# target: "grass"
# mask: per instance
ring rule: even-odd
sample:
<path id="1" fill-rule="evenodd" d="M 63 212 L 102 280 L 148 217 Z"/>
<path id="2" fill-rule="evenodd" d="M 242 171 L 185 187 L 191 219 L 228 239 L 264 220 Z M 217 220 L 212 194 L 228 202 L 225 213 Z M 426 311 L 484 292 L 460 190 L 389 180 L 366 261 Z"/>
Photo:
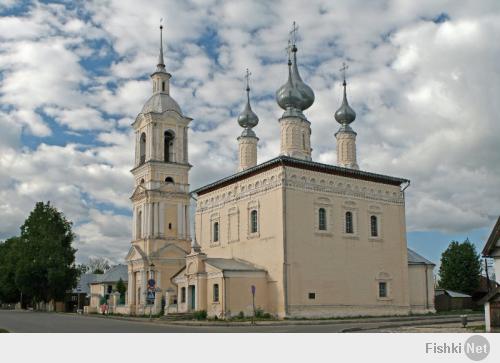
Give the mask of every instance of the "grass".
<path id="1" fill-rule="evenodd" d="M 9 331 L 5 329 L 1 328 L 0 329 L 0 333 L 9 333 Z"/>

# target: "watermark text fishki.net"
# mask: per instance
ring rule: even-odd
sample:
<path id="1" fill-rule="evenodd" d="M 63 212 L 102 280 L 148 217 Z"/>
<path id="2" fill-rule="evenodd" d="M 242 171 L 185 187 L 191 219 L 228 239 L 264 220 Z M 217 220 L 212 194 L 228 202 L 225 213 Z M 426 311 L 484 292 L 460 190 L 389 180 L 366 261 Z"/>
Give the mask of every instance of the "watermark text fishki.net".
<path id="1" fill-rule="evenodd" d="M 456 354 L 460 355 L 464 354 L 473 361 L 479 361 L 484 359 L 490 354 L 490 345 L 488 340 L 484 336 L 478 335 L 473 335 L 463 342 L 429 342 L 425 342 L 425 354 L 440 355 Z"/>

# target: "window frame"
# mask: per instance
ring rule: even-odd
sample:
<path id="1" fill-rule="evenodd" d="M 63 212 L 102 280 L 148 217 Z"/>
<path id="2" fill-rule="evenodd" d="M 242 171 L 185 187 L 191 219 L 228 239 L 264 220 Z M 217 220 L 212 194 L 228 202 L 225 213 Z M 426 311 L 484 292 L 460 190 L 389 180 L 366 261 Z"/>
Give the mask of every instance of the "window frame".
<path id="1" fill-rule="evenodd" d="M 219 221 L 215 221 L 213 222 L 212 235 L 212 242 L 216 243 L 220 241 L 220 226 Z"/>
<path id="2" fill-rule="evenodd" d="M 373 238 L 378 238 L 380 237 L 379 226 L 379 219 L 377 215 L 371 214 L 370 217 L 370 237 Z"/>
<path id="3" fill-rule="evenodd" d="M 349 210 L 344 213 L 344 233 L 348 235 L 354 235 L 354 219 L 353 212 L 350 210 Z"/>
<path id="4" fill-rule="evenodd" d="M 318 210 L 318 221 L 317 219 L 318 225 L 318 230 L 323 232 L 328 231 L 328 222 L 327 209 L 323 207 L 319 207 Z"/>
<path id="5" fill-rule="evenodd" d="M 252 209 L 250 212 L 250 233 L 253 234 L 258 233 L 259 229 L 259 222 L 258 213 L 257 209 Z"/>
<path id="6" fill-rule="evenodd" d="M 219 284 L 214 282 L 212 290 L 213 302 L 215 303 L 219 303 L 220 301 L 220 293 Z"/>
<path id="7" fill-rule="evenodd" d="M 186 303 L 186 287 L 181 287 L 181 303 Z"/>
<path id="8" fill-rule="evenodd" d="M 389 297 L 388 294 L 388 285 L 387 281 L 379 281 L 378 284 L 378 298 L 382 299 L 386 299 Z M 381 293 L 383 291 L 383 296 L 382 293 Z M 383 289 L 382 288 L 383 285 Z"/>

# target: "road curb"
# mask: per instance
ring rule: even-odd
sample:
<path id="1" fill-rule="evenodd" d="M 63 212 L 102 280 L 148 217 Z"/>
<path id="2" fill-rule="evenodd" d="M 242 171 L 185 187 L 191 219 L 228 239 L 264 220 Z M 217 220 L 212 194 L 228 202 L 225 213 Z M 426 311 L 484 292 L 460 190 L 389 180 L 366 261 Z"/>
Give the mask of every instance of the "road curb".
<path id="1" fill-rule="evenodd" d="M 161 320 L 161 318 L 150 320 L 147 318 L 135 318 L 133 317 L 94 314 L 85 316 L 90 317 L 94 317 L 102 319 L 112 319 L 155 324 L 175 326 L 194 327 L 247 327 L 254 326 L 267 327 L 304 326 L 327 325 L 366 323 L 381 323 L 380 327 L 396 327 L 425 325 L 460 322 L 460 315 L 428 316 L 395 317 L 387 318 L 392 320 L 384 320 L 384 318 L 348 319 L 316 320 L 303 320 L 263 321 L 257 321 L 253 326 L 250 321 L 244 322 L 228 322 L 222 321 L 218 322 L 194 321 L 186 321 L 182 320 L 172 321 Z M 469 321 L 476 321 L 485 319 L 482 314 L 469 314 Z M 359 328 L 363 330 L 376 329 L 378 328 Z"/>

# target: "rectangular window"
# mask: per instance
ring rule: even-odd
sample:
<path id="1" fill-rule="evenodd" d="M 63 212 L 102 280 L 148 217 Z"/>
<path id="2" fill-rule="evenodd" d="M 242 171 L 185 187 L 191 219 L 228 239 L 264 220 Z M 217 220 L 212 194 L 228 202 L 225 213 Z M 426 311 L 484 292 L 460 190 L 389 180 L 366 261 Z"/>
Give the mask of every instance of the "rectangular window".
<path id="1" fill-rule="evenodd" d="M 219 223 L 217 222 L 216 221 L 213 225 L 213 242 L 217 242 L 219 239 Z"/>
<path id="2" fill-rule="evenodd" d="M 186 302 L 186 289 L 187 288 L 183 287 L 181 289 L 181 302 L 184 303 Z"/>
<path id="3" fill-rule="evenodd" d="M 318 228 L 322 231 L 326 231 L 327 229 L 327 225 L 326 212 L 325 208 L 319 208 L 318 214 L 319 214 Z"/>
<path id="4" fill-rule="evenodd" d="M 354 233 L 353 220 L 353 216 L 352 212 L 348 211 L 345 215 L 345 233 L 349 234 L 353 234 Z"/>
<path id="5" fill-rule="evenodd" d="M 371 229 L 371 236 L 374 237 L 378 237 L 378 221 L 376 216 L 372 216 L 370 217 Z"/>
<path id="6" fill-rule="evenodd" d="M 162 91 L 165 92 L 165 83 L 163 80 L 162 85 Z"/>
<path id="7" fill-rule="evenodd" d="M 219 302 L 219 286 L 218 284 L 214 284 L 213 287 L 213 302 Z"/>
<path id="8" fill-rule="evenodd" d="M 251 233 L 257 233 L 258 231 L 258 217 L 257 210 L 252 210 L 251 213 Z"/>
<path id="9" fill-rule="evenodd" d="M 383 298 L 387 297 L 387 283 L 385 282 L 379 282 L 379 297 Z"/>
<path id="10" fill-rule="evenodd" d="M 315 293 L 311 292 L 308 294 L 308 298 L 312 300 L 316 299 L 315 298 Z"/>

